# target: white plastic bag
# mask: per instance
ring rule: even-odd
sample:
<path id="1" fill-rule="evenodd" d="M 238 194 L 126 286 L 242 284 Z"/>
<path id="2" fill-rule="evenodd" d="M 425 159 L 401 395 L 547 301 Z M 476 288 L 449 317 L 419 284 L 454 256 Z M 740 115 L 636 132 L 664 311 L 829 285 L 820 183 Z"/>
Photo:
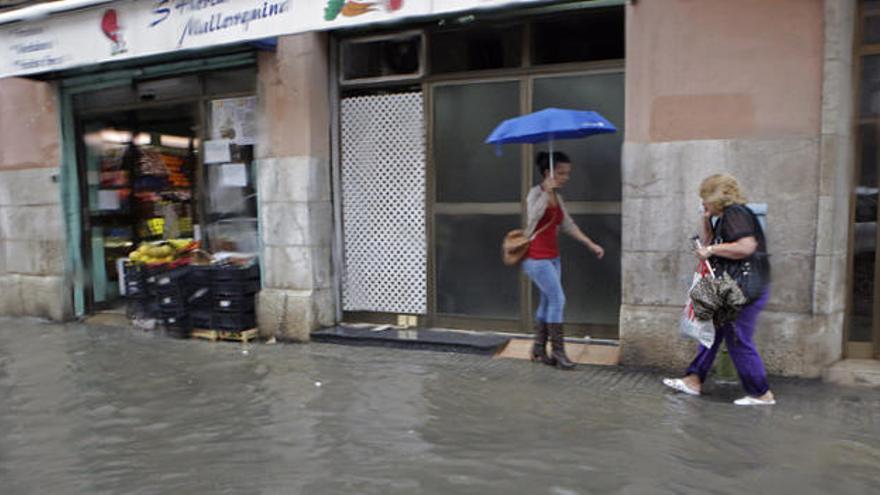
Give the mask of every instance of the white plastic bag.
<path id="1" fill-rule="evenodd" d="M 715 330 L 714 323 L 710 320 L 700 320 L 696 318 L 693 307 L 693 303 L 689 297 L 680 321 L 680 332 L 682 337 L 691 338 L 696 340 L 705 347 L 711 347 L 715 339 Z M 688 293 L 695 287 L 702 277 L 707 276 L 712 276 L 709 269 L 707 269 L 706 264 L 701 264 L 700 270 L 694 274 L 693 280 Z"/>

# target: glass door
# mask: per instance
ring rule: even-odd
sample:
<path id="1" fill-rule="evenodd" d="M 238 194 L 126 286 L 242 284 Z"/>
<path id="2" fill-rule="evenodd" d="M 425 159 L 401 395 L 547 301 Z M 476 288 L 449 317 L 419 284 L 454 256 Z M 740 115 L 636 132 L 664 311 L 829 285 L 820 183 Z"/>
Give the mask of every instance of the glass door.
<path id="1" fill-rule="evenodd" d="M 499 259 L 500 242 L 506 232 L 523 224 L 526 192 L 538 181 L 533 169 L 533 154 L 545 146 L 506 145 L 500 152 L 483 141 L 502 120 L 549 107 L 598 110 L 618 126 L 620 133 L 558 142 L 555 149 L 567 152 L 574 162 L 573 177 L 563 192 L 569 212 L 580 227 L 607 251 L 601 262 L 575 241 L 561 234 L 560 245 L 563 263 L 563 284 L 567 295 L 566 321 L 573 334 L 616 338 L 620 301 L 621 174 L 620 166 L 624 119 L 624 76 L 622 70 L 587 74 L 521 77 L 515 80 L 437 84 L 431 87 L 431 174 L 433 178 L 433 296 L 435 325 L 496 330 L 524 330 L 530 327 L 531 314 L 538 298 L 518 269 L 504 266 Z"/>
<path id="2" fill-rule="evenodd" d="M 880 299 L 876 290 L 880 273 L 876 269 L 877 262 L 878 228 L 878 176 L 880 169 L 880 95 L 880 25 L 880 9 L 877 2 L 860 2 L 860 21 L 857 35 L 858 93 L 856 123 L 858 132 L 856 138 L 856 163 L 854 181 L 852 217 L 848 311 L 846 329 L 846 354 L 848 358 L 867 359 L 880 357 Z"/>
<path id="3" fill-rule="evenodd" d="M 519 329 L 521 290 L 519 271 L 503 265 L 499 257 L 499 243 L 506 232 L 520 226 L 523 185 L 522 146 L 506 146 L 501 155 L 482 141 L 500 121 L 521 114 L 521 81 L 499 81 L 495 82 L 435 85 L 432 89 L 432 117 L 431 166 L 434 178 L 433 203 L 433 299 L 435 322 L 438 326 L 463 326 L 493 329 Z"/>
<path id="4" fill-rule="evenodd" d="M 194 236 L 195 199 L 194 172 L 197 161 L 197 147 L 195 136 L 197 108 L 195 104 L 181 104 L 170 106 L 155 106 L 83 117 L 80 122 L 80 174 L 82 187 L 83 245 L 87 267 L 86 302 L 88 311 L 107 309 L 116 304 L 121 292 L 119 285 L 119 263 L 141 242 Z"/>
<path id="5" fill-rule="evenodd" d="M 621 292 L 621 153 L 624 135 L 624 75 L 622 71 L 606 73 L 540 77 L 533 80 L 532 111 L 550 107 L 592 110 L 598 111 L 617 126 L 619 132 L 581 139 L 558 141 L 553 149 L 567 153 L 573 163 L 571 179 L 562 192 L 568 210 L 576 224 L 606 251 L 605 257 L 599 261 L 581 244 L 564 234 L 560 234 L 560 252 L 562 260 L 562 280 L 567 302 L 565 312 L 566 323 L 577 333 L 598 337 L 617 338 Z M 532 304 L 537 305 L 538 293 L 532 292 Z M 540 144 L 535 150 L 546 150 L 546 146 Z M 532 183 L 537 184 L 538 178 L 536 173 Z"/>

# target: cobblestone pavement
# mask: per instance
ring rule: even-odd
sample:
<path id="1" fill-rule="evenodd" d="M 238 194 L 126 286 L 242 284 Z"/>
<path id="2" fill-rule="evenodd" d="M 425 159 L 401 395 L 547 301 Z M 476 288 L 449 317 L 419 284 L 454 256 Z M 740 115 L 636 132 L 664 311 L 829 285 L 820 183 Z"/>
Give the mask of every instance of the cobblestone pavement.
<path id="1" fill-rule="evenodd" d="M 527 362 L 461 354 L 331 345 L 241 344 L 179 340 L 128 328 L 52 325 L 34 320 L 0 320 L 0 478 L 4 493 L 89 493 L 435 494 L 738 493 L 877 493 L 880 489 L 880 391 L 834 387 L 813 381 L 773 379 L 780 404 L 769 408 L 738 408 L 729 403 L 740 394 L 737 384 L 713 384 L 705 397 L 695 398 L 669 393 L 660 383 L 661 374 L 643 370 L 586 367 L 567 373 Z"/>

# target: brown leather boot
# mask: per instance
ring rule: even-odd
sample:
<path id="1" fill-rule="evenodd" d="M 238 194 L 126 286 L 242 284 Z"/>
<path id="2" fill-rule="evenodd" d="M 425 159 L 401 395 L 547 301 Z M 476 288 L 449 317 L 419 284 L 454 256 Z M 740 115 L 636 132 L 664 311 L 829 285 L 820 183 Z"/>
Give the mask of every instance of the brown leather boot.
<path id="1" fill-rule="evenodd" d="M 531 354 L 531 361 L 536 362 L 541 362 L 548 365 L 555 365 L 555 361 L 547 355 L 546 349 L 546 345 L 548 338 L 548 328 L 546 323 L 542 322 L 536 322 L 534 328 L 534 342 Z"/>
<path id="2" fill-rule="evenodd" d="M 551 357 L 555 362 L 556 367 L 560 369 L 567 370 L 573 369 L 575 365 L 566 355 L 564 347 L 564 332 L 561 324 L 548 324 L 547 326 L 552 349 L 551 353 Z"/>

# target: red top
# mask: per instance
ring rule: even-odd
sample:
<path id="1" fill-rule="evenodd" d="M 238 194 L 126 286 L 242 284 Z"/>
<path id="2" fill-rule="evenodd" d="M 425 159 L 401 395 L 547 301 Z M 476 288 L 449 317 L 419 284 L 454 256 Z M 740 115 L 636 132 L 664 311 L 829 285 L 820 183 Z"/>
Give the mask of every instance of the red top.
<path id="1" fill-rule="evenodd" d="M 559 257 L 557 228 L 562 222 L 563 216 L 561 208 L 557 205 L 548 205 L 544 215 L 538 223 L 535 232 L 540 232 L 530 243 L 527 257 L 534 259 L 551 259 Z M 550 227 L 544 228 L 548 223 L 551 223 Z"/>

